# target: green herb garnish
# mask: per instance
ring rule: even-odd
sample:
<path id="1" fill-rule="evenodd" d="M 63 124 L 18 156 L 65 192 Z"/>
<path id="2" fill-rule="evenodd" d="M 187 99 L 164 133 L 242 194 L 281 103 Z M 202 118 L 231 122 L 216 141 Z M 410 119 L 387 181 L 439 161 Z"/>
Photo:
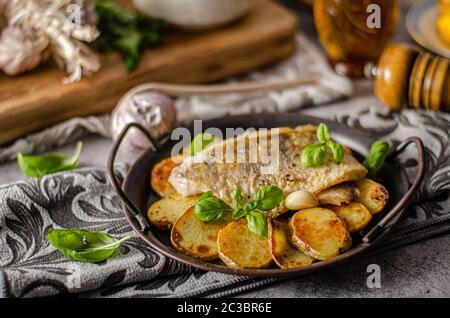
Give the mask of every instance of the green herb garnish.
<path id="1" fill-rule="evenodd" d="M 245 215 L 247 221 L 247 225 L 250 230 L 251 231 L 256 234 L 265 237 L 267 237 L 268 233 L 267 218 L 264 214 L 254 210 L 249 212 Z"/>
<path id="2" fill-rule="evenodd" d="M 214 221 L 220 220 L 224 218 L 226 214 L 231 212 L 234 210 L 227 205 L 224 201 L 214 196 L 211 191 L 202 194 L 196 201 L 195 208 L 195 214 L 198 219 L 205 222 Z"/>
<path id="3" fill-rule="evenodd" d="M 130 239 L 130 237 L 125 237 L 119 240 L 107 234 L 83 230 L 69 229 L 53 229 L 46 236 L 48 242 L 70 259 L 76 261 L 93 263 L 103 261 L 112 256 L 123 241 Z"/>
<path id="4" fill-rule="evenodd" d="M 243 217 L 246 217 L 248 228 L 254 233 L 262 236 L 267 237 L 267 219 L 263 211 L 268 211 L 274 209 L 283 201 L 284 197 L 282 190 L 275 186 L 268 185 L 260 188 L 254 199 L 249 201 L 244 206 L 244 197 L 243 199 L 241 188 L 238 186 L 233 193 L 234 208 L 231 207 L 222 200 L 214 196 L 211 191 L 205 193 L 197 199 L 195 207 L 195 214 L 201 221 L 215 221 L 224 219 L 228 213 L 232 212 L 232 219 L 237 220 Z"/>
<path id="5" fill-rule="evenodd" d="M 304 148 L 301 157 L 301 163 L 306 167 L 316 167 L 326 163 L 328 157 L 328 153 L 331 152 L 334 161 L 339 164 L 343 162 L 345 154 L 344 151 L 344 147 L 340 144 L 334 142 L 331 138 L 330 132 L 328 126 L 322 122 L 317 129 L 317 138 L 319 143 L 310 145 Z"/>
<path id="6" fill-rule="evenodd" d="M 193 156 L 204 149 L 209 145 L 213 143 L 214 141 L 214 136 L 207 134 L 199 134 L 194 137 L 189 147 L 189 156 Z"/>
<path id="7" fill-rule="evenodd" d="M 117 4 L 107 0 L 93 0 L 98 20 L 97 26 L 100 32 L 99 42 L 100 48 L 103 52 L 118 51 L 124 60 L 126 70 L 131 71 L 136 68 L 143 50 L 159 43 L 161 30 L 164 26 L 163 21 L 151 21 L 139 14 L 128 10 Z"/>
<path id="8" fill-rule="evenodd" d="M 370 150 L 369 154 L 363 164 L 368 170 L 368 174 L 373 177 L 379 169 L 383 166 L 390 149 L 388 144 L 384 141 L 380 140 L 373 143 Z"/>
<path id="9" fill-rule="evenodd" d="M 49 174 L 57 172 L 64 171 L 72 170 L 76 168 L 78 164 L 78 160 L 83 146 L 82 142 L 78 142 L 76 148 L 74 155 L 72 157 L 68 157 L 64 154 L 54 153 L 39 155 L 24 155 L 21 153 L 17 153 L 17 161 L 20 168 L 27 176 L 38 178 L 42 177 Z"/>

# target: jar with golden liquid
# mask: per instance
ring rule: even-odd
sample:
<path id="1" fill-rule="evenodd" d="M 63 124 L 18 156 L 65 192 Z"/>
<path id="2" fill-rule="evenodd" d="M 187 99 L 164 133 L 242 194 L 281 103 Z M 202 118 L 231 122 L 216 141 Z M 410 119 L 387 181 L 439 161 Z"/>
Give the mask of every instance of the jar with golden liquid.
<path id="1" fill-rule="evenodd" d="M 391 38 L 396 28 L 399 14 L 399 9 L 398 0 L 314 0 L 314 16 L 316 27 L 320 40 L 327 52 L 330 62 L 337 73 L 353 77 L 362 77 L 364 74 L 364 68 L 369 63 L 375 64 L 378 60 L 384 48 Z"/>

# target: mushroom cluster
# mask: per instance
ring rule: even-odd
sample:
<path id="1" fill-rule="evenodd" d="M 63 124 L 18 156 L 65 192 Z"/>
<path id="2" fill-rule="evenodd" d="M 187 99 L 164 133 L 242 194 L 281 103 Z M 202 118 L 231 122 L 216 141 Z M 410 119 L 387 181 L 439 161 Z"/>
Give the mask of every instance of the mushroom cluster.
<path id="1" fill-rule="evenodd" d="M 52 58 L 56 64 L 67 71 L 68 75 L 64 80 L 65 83 L 75 82 L 81 79 L 82 75 L 96 72 L 100 67 L 99 57 L 84 44 L 92 42 L 100 35 L 95 24 L 95 15 L 92 2 L 88 0 L 0 0 L 0 67 L 7 75 L 16 75 L 33 69 L 48 58 Z"/>

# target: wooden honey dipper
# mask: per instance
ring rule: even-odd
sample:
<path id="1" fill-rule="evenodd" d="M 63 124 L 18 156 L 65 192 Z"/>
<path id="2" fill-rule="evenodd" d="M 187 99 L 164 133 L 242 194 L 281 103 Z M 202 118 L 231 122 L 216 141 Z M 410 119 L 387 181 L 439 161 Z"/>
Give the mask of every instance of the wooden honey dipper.
<path id="1" fill-rule="evenodd" d="M 406 106 L 417 109 L 422 108 L 437 111 L 450 111 L 450 61 L 448 58 L 438 57 L 426 52 L 422 52 L 412 46 L 405 44 L 392 44 L 385 49 L 379 61 L 377 66 L 371 69 L 371 74 L 375 79 L 375 95 L 392 110 L 399 110 Z"/>

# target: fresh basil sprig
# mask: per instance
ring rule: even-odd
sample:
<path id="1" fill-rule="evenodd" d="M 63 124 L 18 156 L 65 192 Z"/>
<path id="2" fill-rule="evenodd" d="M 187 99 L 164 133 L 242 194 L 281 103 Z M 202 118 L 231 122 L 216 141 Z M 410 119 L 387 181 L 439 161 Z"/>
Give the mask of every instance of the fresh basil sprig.
<path id="1" fill-rule="evenodd" d="M 227 205 L 224 201 L 214 196 L 210 190 L 200 196 L 196 201 L 194 213 L 198 219 L 205 222 L 222 220 L 226 214 L 231 212 L 234 210 Z"/>
<path id="2" fill-rule="evenodd" d="M 369 154 L 363 164 L 368 170 L 369 176 L 375 176 L 376 172 L 383 166 L 390 149 L 388 144 L 384 141 L 380 140 L 373 143 L 370 150 Z"/>
<path id="3" fill-rule="evenodd" d="M 245 215 L 247 221 L 247 225 L 250 230 L 251 231 L 256 234 L 267 238 L 268 232 L 267 219 L 265 215 L 262 213 L 255 210 L 252 210 Z"/>
<path id="4" fill-rule="evenodd" d="M 199 134 L 194 137 L 189 147 L 189 156 L 193 156 L 204 149 L 209 145 L 214 142 L 214 137 L 213 135 L 205 134 Z"/>
<path id="5" fill-rule="evenodd" d="M 330 139 L 331 141 L 331 137 L 330 133 L 329 128 L 326 124 L 322 123 L 318 125 L 317 132 L 317 138 L 320 143 L 327 143 Z"/>
<path id="6" fill-rule="evenodd" d="M 23 155 L 21 152 L 17 153 L 17 161 L 20 168 L 26 175 L 32 177 L 39 178 L 52 173 L 63 171 L 72 170 L 76 168 L 78 164 L 78 160 L 83 146 L 82 142 L 78 142 L 76 148 L 74 155 L 72 157 L 68 157 L 64 154 L 54 153 L 39 155 Z"/>
<path id="7" fill-rule="evenodd" d="M 327 157 L 329 150 L 331 153 L 334 161 L 339 164 L 343 162 L 345 154 L 344 147 L 340 144 L 334 142 L 331 138 L 330 132 L 328 126 L 322 122 L 317 129 L 317 138 L 319 143 L 310 145 L 304 148 L 301 157 L 301 163 L 306 167 L 316 167 L 326 163 L 328 157 Z"/>
<path id="8" fill-rule="evenodd" d="M 314 144 L 307 146 L 303 151 L 301 156 L 301 160 L 302 164 L 306 167 L 314 167 L 319 166 L 325 162 L 327 158 L 327 148 L 325 144 Z"/>
<path id="9" fill-rule="evenodd" d="M 253 206 L 253 210 L 258 209 L 256 210 L 268 211 L 273 209 L 279 205 L 283 201 L 284 197 L 283 192 L 279 187 L 268 185 L 263 187 L 258 191 L 254 200 L 249 202 L 246 206 L 249 206 L 249 203 L 256 202 Z"/>
<path id="10" fill-rule="evenodd" d="M 232 212 L 232 220 L 237 220 L 243 217 L 246 217 L 248 228 L 256 234 L 267 237 L 267 222 L 266 215 L 262 212 L 274 209 L 283 201 L 284 197 L 282 190 L 275 186 L 268 185 L 260 188 L 254 199 L 249 201 L 244 206 L 244 197 L 243 199 L 241 188 L 238 186 L 233 193 L 234 209 L 228 205 L 222 200 L 214 196 L 211 191 L 205 193 L 197 199 L 195 207 L 195 214 L 201 221 L 217 221 L 225 218 L 226 214 Z"/>
<path id="11" fill-rule="evenodd" d="M 332 152 L 334 161 L 339 164 L 340 163 L 343 161 L 345 154 L 343 145 L 335 143 L 331 143 L 329 146 Z"/>
<path id="12" fill-rule="evenodd" d="M 109 235 L 104 233 L 73 229 L 53 229 L 46 236 L 48 242 L 70 259 L 76 261 L 93 263 L 103 261 L 113 255 L 122 242 L 131 238 L 129 237 L 125 237 L 119 240 Z"/>

